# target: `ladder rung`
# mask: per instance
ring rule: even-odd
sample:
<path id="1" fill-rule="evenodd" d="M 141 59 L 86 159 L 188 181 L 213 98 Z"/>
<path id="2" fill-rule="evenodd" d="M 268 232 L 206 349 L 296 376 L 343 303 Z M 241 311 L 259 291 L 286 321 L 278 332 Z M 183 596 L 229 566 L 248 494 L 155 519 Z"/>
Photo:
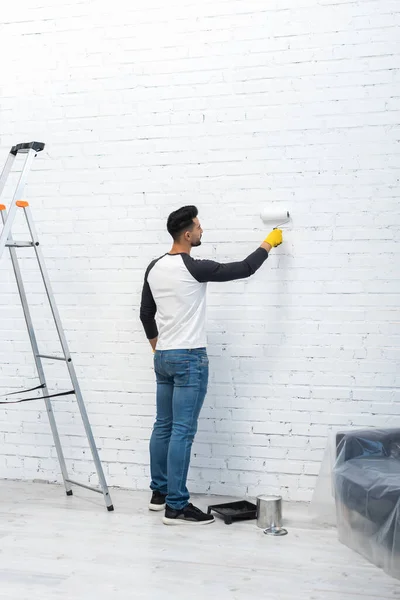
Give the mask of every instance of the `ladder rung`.
<path id="1" fill-rule="evenodd" d="M 31 241 L 13 241 L 11 242 L 6 242 L 5 246 L 6 245 L 8 247 L 30 247 L 34 246 L 34 243 Z"/>
<path id="2" fill-rule="evenodd" d="M 71 358 L 66 359 L 65 357 L 61 357 L 49 355 L 37 354 L 36 356 L 40 358 L 43 358 L 53 360 L 64 361 L 71 362 Z"/>
<path id="3" fill-rule="evenodd" d="M 75 481 L 70 479 L 66 479 L 67 482 L 72 484 L 89 490 L 94 491 L 101 494 L 103 493 L 102 490 L 82 483 L 78 482 Z"/>

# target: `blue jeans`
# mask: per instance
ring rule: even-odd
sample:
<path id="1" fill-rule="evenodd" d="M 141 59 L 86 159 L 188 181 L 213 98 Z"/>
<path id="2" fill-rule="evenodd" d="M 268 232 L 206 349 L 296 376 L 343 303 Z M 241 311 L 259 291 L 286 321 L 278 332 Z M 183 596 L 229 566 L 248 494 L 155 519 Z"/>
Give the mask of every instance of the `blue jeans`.
<path id="1" fill-rule="evenodd" d="M 190 496 L 186 486 L 192 443 L 197 430 L 197 423 L 207 390 L 209 368 L 206 348 L 188 350 L 177 350 L 155 351 L 154 364 L 157 382 L 157 414 L 150 442 L 151 489 L 167 495 L 166 504 L 174 509 L 179 510 L 187 506 Z"/>

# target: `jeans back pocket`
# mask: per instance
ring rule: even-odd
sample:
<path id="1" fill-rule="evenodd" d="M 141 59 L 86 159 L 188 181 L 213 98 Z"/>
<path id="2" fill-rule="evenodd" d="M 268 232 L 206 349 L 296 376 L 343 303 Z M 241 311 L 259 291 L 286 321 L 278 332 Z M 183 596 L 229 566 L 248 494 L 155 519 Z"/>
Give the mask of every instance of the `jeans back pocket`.
<path id="1" fill-rule="evenodd" d="M 165 361 L 165 366 L 170 376 L 174 378 L 174 385 L 178 387 L 187 386 L 190 380 L 190 361 L 186 360 L 175 360 L 169 359 Z"/>

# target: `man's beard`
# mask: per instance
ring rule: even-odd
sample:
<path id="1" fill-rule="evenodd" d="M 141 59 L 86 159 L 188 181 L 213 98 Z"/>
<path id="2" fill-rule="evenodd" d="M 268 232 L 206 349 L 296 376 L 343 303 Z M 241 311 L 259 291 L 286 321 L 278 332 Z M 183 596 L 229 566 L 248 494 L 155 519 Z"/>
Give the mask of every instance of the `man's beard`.
<path id="1" fill-rule="evenodd" d="M 194 247 L 197 247 L 201 245 L 202 243 L 201 239 L 200 239 L 196 242 L 191 244 L 193 248 Z"/>

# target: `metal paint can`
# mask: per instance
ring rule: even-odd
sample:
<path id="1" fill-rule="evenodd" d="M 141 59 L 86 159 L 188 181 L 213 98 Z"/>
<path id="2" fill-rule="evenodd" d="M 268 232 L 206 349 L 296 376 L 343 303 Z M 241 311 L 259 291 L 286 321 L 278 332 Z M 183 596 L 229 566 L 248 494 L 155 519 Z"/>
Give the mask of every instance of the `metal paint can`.
<path id="1" fill-rule="evenodd" d="M 257 496 L 257 527 L 264 529 L 264 533 L 269 535 L 280 536 L 287 534 L 287 530 L 282 528 L 282 496 L 266 495 Z"/>

